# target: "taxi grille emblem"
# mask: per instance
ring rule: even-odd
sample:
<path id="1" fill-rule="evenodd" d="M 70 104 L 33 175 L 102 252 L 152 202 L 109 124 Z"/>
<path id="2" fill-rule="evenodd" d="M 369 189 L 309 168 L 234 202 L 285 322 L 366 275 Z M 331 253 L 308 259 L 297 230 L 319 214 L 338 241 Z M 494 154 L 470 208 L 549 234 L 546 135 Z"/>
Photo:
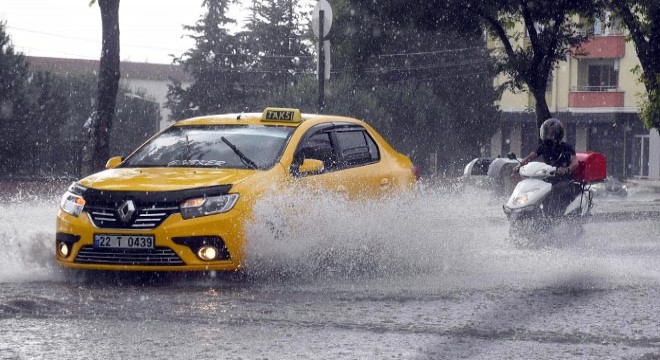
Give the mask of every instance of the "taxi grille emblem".
<path id="1" fill-rule="evenodd" d="M 131 200 L 127 200 L 117 209 L 117 213 L 121 221 L 125 223 L 129 223 L 131 220 L 136 209 L 135 206 L 134 202 Z"/>

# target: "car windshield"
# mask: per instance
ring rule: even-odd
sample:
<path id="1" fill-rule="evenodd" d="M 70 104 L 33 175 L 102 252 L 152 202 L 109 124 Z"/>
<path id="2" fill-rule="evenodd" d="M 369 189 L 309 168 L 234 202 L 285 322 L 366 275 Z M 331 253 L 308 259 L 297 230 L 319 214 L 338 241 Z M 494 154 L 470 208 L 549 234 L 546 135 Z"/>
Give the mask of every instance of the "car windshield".
<path id="1" fill-rule="evenodd" d="M 248 125 L 215 125 L 213 126 L 174 126 L 165 131 L 140 148 L 125 161 L 122 167 L 207 167 L 265 169 L 272 167 L 279 158 L 295 127 Z"/>

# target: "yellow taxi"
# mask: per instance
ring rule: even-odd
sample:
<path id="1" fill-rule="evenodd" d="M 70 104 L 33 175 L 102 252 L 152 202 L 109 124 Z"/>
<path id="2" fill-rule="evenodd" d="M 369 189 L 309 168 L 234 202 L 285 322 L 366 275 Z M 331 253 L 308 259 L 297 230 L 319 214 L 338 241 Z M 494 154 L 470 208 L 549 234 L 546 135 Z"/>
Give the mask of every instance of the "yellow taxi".
<path id="1" fill-rule="evenodd" d="M 388 193 L 406 191 L 414 185 L 419 175 L 418 170 L 407 157 L 397 152 L 370 126 L 362 121 L 348 117 L 302 114 L 298 109 L 268 108 L 261 114 L 234 114 L 198 117 L 180 121 L 157 134 L 126 158 L 114 157 L 109 160 L 104 171 L 89 176 L 71 185 L 62 198 L 57 218 L 55 246 L 57 262 L 62 266 L 83 269 L 147 271 L 174 271 L 239 270 L 242 264 L 246 222 L 252 220 L 252 210 L 255 203 L 264 193 L 294 188 L 304 192 L 311 187 L 343 193 L 349 198 L 382 196 Z"/>

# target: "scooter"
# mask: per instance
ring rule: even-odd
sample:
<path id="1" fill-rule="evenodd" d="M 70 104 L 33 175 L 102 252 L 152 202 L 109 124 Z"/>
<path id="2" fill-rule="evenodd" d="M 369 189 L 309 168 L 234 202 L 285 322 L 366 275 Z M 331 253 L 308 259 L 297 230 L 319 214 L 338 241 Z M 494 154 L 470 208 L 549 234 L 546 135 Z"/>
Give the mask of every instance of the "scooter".
<path id="1" fill-rule="evenodd" d="M 522 178 L 515 187 L 508 201 L 503 207 L 505 213 L 510 223 L 509 238 L 518 246 L 533 246 L 544 245 L 551 241 L 555 243 L 582 236 L 584 222 L 591 213 L 593 193 L 590 189 L 590 184 L 583 181 L 574 181 L 563 186 L 565 190 L 559 194 L 557 189 L 553 190 L 553 183 L 557 183 L 556 168 L 541 162 L 532 162 L 520 168 L 519 173 Z"/>

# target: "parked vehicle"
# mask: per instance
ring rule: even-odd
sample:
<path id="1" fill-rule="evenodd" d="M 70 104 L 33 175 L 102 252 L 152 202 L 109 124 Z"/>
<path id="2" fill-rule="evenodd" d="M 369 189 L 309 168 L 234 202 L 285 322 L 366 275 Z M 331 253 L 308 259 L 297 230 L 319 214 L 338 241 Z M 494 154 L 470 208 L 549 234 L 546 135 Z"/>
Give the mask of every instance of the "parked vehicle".
<path id="1" fill-rule="evenodd" d="M 464 185 L 470 185 L 485 189 L 491 190 L 495 196 L 506 196 L 511 193 L 516 183 L 516 179 L 511 178 L 512 169 L 520 163 L 515 154 L 510 154 L 505 158 L 475 158 L 466 165 L 462 179 Z"/>
<path id="2" fill-rule="evenodd" d="M 593 184 L 591 190 L 595 196 L 602 197 L 614 197 L 618 198 L 627 197 L 628 193 L 628 189 L 625 183 L 618 180 L 612 176 L 607 176 L 604 182 Z"/>

